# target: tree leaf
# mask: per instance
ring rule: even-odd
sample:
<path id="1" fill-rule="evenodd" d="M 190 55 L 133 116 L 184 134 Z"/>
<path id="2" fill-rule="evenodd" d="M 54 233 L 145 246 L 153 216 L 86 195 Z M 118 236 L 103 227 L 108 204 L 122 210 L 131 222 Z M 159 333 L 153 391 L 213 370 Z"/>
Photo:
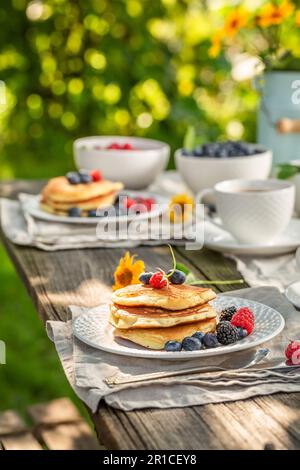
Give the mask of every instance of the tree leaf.
<path id="1" fill-rule="evenodd" d="M 189 126 L 186 132 L 184 139 L 183 147 L 187 150 L 193 150 L 193 149 L 195 146 L 196 133 L 195 128 L 194 126 Z"/>
<path id="2" fill-rule="evenodd" d="M 187 275 L 190 273 L 190 269 L 187 266 L 182 263 L 176 262 L 176 269 L 177 269 L 183 272 Z"/>
<path id="3" fill-rule="evenodd" d="M 294 165 L 288 164 L 281 164 L 276 167 L 278 167 L 278 171 L 277 178 L 280 179 L 288 179 L 300 172 L 300 167 Z"/>

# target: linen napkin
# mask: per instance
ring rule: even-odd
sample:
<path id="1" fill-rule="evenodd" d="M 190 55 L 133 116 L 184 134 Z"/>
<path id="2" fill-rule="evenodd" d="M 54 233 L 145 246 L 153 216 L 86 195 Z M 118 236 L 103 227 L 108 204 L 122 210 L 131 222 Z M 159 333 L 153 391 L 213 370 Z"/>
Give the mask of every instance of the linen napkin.
<path id="1" fill-rule="evenodd" d="M 222 253 L 236 262 L 237 269 L 242 275 L 246 281 L 251 287 L 268 286 L 272 286 L 276 287 L 282 292 L 292 283 L 300 280 L 300 271 L 297 266 L 295 252 L 287 254 L 270 256 L 254 255 L 234 255 L 229 252 Z M 217 240 L 221 233 L 226 230 L 221 225 L 221 220 L 213 214 L 213 217 L 205 217 L 205 238 L 208 242 L 212 239 Z M 300 264 L 300 248 L 299 250 L 299 266 Z"/>
<path id="2" fill-rule="evenodd" d="M 157 245 L 169 243 L 180 245 L 196 241 L 198 234 L 193 223 L 185 222 L 184 231 L 184 237 L 182 237 L 182 226 L 178 224 L 173 226 L 170 234 L 169 225 L 165 219 L 165 225 L 162 219 L 158 217 L 151 220 L 151 231 L 156 227 L 162 235 L 157 239 L 149 239 L 149 226 L 147 222 L 139 223 L 136 230 L 128 231 L 126 225 L 124 234 L 119 230 L 117 237 L 113 232 L 97 230 L 97 225 L 71 224 L 41 220 L 28 213 L 27 206 L 29 201 L 36 196 L 20 193 L 18 202 L 2 197 L 0 207 L 2 228 L 6 236 L 15 244 L 33 246 L 46 251 L 52 251 L 68 249 L 102 247 L 110 248 L 119 247 L 133 247 L 144 244 L 151 245 Z M 181 181 L 177 172 L 171 171 L 162 174 L 148 190 L 170 197 L 177 192 L 186 192 L 186 187 Z"/>
<path id="3" fill-rule="evenodd" d="M 277 309 L 284 316 L 286 323 L 283 332 L 265 345 L 272 351 L 264 362 L 253 369 L 203 373 L 198 375 L 174 377 L 151 382 L 146 385 L 136 383 L 109 388 L 103 380 L 106 377 L 119 373 L 129 374 L 134 376 L 143 373 L 164 371 L 208 365 L 221 365 L 224 360 L 223 356 L 185 361 L 169 361 L 128 357 L 108 353 L 95 349 L 76 339 L 72 334 L 72 320 L 65 322 L 47 322 L 47 330 L 49 337 L 53 340 L 64 370 L 71 385 L 77 394 L 92 410 L 96 411 L 101 399 L 111 406 L 125 410 L 130 410 L 150 407 L 159 408 L 180 407 L 239 400 L 259 395 L 266 395 L 278 392 L 293 392 L 300 391 L 300 367 L 294 369 L 266 370 L 267 366 L 275 359 L 284 359 L 284 350 L 290 338 L 300 338 L 300 315 L 276 288 L 264 287 L 244 289 L 227 294 L 258 301 Z M 232 354 L 232 359 L 236 365 L 240 359 L 243 363 L 246 353 L 251 357 L 255 351 Z M 84 308 L 72 306 L 71 311 L 73 319 L 85 312 Z"/>

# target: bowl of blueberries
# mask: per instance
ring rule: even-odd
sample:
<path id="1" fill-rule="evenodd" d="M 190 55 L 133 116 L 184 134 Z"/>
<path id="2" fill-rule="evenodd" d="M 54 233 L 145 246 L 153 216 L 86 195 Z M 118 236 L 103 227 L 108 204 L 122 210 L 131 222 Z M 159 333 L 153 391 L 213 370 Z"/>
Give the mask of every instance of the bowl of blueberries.
<path id="1" fill-rule="evenodd" d="M 272 165 L 272 152 L 258 144 L 253 144 L 240 141 L 227 141 L 223 142 L 218 142 L 208 143 L 194 147 L 192 150 L 182 149 L 178 149 L 175 153 L 175 159 L 176 167 L 187 186 L 195 193 L 204 189 L 213 187 L 218 182 L 231 179 L 265 179 L 269 176 Z"/>

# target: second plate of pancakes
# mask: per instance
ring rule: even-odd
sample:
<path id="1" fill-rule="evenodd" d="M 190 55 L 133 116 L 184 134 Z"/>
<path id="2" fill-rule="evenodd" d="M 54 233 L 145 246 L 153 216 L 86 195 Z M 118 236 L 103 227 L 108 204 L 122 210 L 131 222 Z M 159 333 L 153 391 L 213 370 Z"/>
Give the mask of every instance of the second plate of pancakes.
<path id="1" fill-rule="evenodd" d="M 32 216 L 38 219 L 53 222 L 57 222 L 77 224 L 89 224 L 96 225 L 102 222 L 105 223 L 109 222 L 114 223 L 129 222 L 132 220 L 138 221 L 139 220 L 144 220 L 160 216 L 168 207 L 169 199 L 158 194 L 146 191 L 139 191 L 128 190 L 120 192 L 120 196 L 126 196 L 134 198 L 139 197 L 146 198 L 154 198 L 156 202 L 151 210 L 137 214 L 132 213 L 116 215 L 110 215 L 109 212 L 105 216 L 91 217 L 72 217 L 65 215 L 59 215 L 45 211 L 41 207 L 41 196 L 38 195 L 29 199 L 25 204 L 25 210 Z M 101 210 L 105 211 L 109 209 L 113 205 L 109 205 Z"/>
<path id="2" fill-rule="evenodd" d="M 253 311 L 255 318 L 255 327 L 252 333 L 242 340 L 230 345 L 191 351 L 169 352 L 162 350 L 149 349 L 133 342 L 115 335 L 115 327 L 109 323 L 111 315 L 111 308 L 108 304 L 91 309 L 73 321 L 73 333 L 80 340 L 92 347 L 114 354 L 151 359 L 184 360 L 195 358 L 204 358 L 210 356 L 227 354 L 253 348 L 272 339 L 280 333 L 284 327 L 284 320 L 279 312 L 261 303 L 240 298 L 219 295 L 214 300 L 210 301 L 196 312 L 199 318 L 193 318 L 193 323 L 185 323 L 185 336 L 190 334 L 189 329 L 193 331 L 198 320 L 202 331 L 211 331 L 213 327 L 212 323 L 215 319 L 209 314 L 211 308 L 218 312 L 227 307 L 234 305 L 238 308 L 247 306 Z M 135 314 L 129 307 L 126 311 L 126 316 L 123 312 L 118 312 L 118 321 L 131 322 L 131 315 Z M 171 330 L 180 326 L 168 326 L 160 324 L 156 330 L 166 329 L 171 336 L 163 339 L 170 340 L 173 333 L 178 334 L 177 330 Z M 152 327 L 146 341 L 153 341 Z M 156 336 L 156 340 L 161 341 L 160 335 Z M 139 330 L 145 332 L 144 327 Z M 141 340 L 139 336 L 134 340 Z M 136 328 L 137 333 L 140 328 Z"/>

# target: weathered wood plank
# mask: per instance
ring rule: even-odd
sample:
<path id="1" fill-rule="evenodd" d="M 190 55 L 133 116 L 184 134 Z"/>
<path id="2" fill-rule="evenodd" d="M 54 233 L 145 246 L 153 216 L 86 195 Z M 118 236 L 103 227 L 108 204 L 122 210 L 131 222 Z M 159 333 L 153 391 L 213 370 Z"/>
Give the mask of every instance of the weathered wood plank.
<path id="1" fill-rule="evenodd" d="M 33 423 L 37 426 L 46 426 L 65 423 L 73 423 L 80 420 L 81 422 L 82 418 L 74 404 L 67 398 L 59 398 L 46 403 L 42 403 L 31 406 L 27 408 L 27 412 L 31 419 Z"/>
<path id="2" fill-rule="evenodd" d="M 48 450 L 99 450 L 104 448 L 98 442 L 87 423 L 82 420 L 75 423 L 66 423 L 53 426 L 42 426 L 37 428 L 35 432 L 41 442 L 44 442 Z"/>
<path id="3" fill-rule="evenodd" d="M 165 410 L 144 410 L 128 412 L 113 409 L 103 406 L 99 410 L 100 420 L 95 419 L 98 432 L 102 438 L 106 439 L 108 448 L 118 450 L 120 441 L 124 443 L 126 449 L 189 449 L 193 450 L 210 449 L 255 449 L 259 450 L 267 448 L 280 449 L 299 449 L 299 436 L 300 428 L 299 407 L 300 395 L 295 393 L 294 406 L 298 406 L 284 415 L 290 395 L 284 394 L 222 404 L 216 404 L 186 408 L 177 408 Z M 269 407 L 256 404 L 261 400 L 265 401 L 273 409 L 274 415 L 269 413 Z M 113 431 L 108 434 L 104 435 L 106 429 Z M 279 402 L 278 411 L 276 415 L 276 406 Z M 281 411 L 281 406 L 286 404 Z"/>
<path id="4" fill-rule="evenodd" d="M 200 251 L 196 251 L 186 250 L 182 248 L 178 248 L 178 250 L 183 256 L 189 260 L 193 269 L 197 269 L 203 274 L 203 278 L 211 280 L 230 280 L 243 279 L 243 277 L 236 268 L 235 262 L 228 258 L 226 258 L 221 254 L 205 248 Z M 248 285 L 245 281 L 244 284 L 216 285 L 211 287 L 217 288 L 222 292 L 248 287 Z"/>
<path id="5" fill-rule="evenodd" d="M 38 194 L 43 186 L 44 186 L 47 180 L 9 180 L 5 181 L 1 181 L 0 188 L 0 197 L 5 197 L 15 199 L 17 198 L 19 193 L 23 192 L 31 194 Z"/>
<path id="6" fill-rule="evenodd" d="M 19 414 L 18 414 L 13 410 L 8 410 L 1 413 L 0 414 L 0 436 L 3 435 L 7 435 L 13 433 L 23 432 L 23 431 L 27 430 L 27 426 L 26 424 Z"/>
<path id="7" fill-rule="evenodd" d="M 30 432 L 13 435 L 1 437 L 1 440 L 4 450 L 43 450 L 42 446 L 39 443 L 35 438 Z"/>

